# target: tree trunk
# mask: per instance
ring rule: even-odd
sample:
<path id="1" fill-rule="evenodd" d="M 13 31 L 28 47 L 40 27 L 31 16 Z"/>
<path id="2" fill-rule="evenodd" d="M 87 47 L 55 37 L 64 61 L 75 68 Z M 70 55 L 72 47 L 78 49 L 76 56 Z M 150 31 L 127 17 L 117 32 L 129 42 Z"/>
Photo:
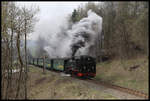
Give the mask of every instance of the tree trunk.
<path id="1" fill-rule="evenodd" d="M 27 99 L 27 76 L 28 78 L 27 69 L 27 57 L 26 44 L 26 39 L 27 41 L 26 37 L 26 33 L 27 35 L 26 30 L 27 19 L 25 19 L 25 99 Z"/>
<path id="2" fill-rule="evenodd" d="M 17 34 L 18 34 L 17 37 L 17 46 L 18 56 L 21 67 L 20 68 L 20 72 L 18 81 L 18 85 L 16 94 L 16 98 L 18 98 L 20 90 L 20 86 L 22 75 L 22 71 L 23 63 L 21 58 L 20 49 L 20 27 L 19 25 L 19 30 Z"/>
<path id="3" fill-rule="evenodd" d="M 45 55 L 43 58 L 43 74 L 45 74 Z"/>

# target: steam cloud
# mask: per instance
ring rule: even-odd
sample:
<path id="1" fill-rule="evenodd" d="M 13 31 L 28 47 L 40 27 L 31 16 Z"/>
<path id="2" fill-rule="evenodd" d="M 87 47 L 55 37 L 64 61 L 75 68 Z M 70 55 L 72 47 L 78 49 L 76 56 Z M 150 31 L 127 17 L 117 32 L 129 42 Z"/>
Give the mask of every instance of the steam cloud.
<path id="1" fill-rule="evenodd" d="M 68 57 L 76 55 L 88 55 L 89 53 L 89 49 L 93 44 L 94 46 L 95 41 L 98 36 L 98 33 L 101 37 L 102 23 L 102 18 L 95 13 L 91 10 L 90 9 L 87 13 L 88 16 L 87 17 L 82 19 L 78 22 L 74 24 L 70 30 L 67 30 L 67 27 L 62 30 L 58 33 L 53 35 L 54 36 L 50 36 L 49 41 L 48 40 L 49 45 L 43 48 L 48 52 L 50 58 L 61 57 Z"/>

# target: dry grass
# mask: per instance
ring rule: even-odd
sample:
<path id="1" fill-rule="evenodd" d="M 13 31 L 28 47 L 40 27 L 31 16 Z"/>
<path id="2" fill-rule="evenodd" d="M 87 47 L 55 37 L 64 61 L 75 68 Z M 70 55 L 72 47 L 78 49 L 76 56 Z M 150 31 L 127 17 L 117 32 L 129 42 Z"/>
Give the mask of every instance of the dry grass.
<path id="1" fill-rule="evenodd" d="M 29 84 L 30 84 L 28 96 L 29 99 L 116 99 L 116 97 L 115 97 L 110 94 L 103 92 L 103 88 L 102 90 L 97 90 L 96 87 L 94 88 L 86 83 L 83 83 L 78 80 L 74 80 L 70 77 L 60 77 L 60 75 L 46 70 L 46 74 L 44 74 L 42 73 L 42 69 L 32 66 L 32 68 L 30 68 L 30 72 L 29 76 L 30 76 Z"/>
<path id="2" fill-rule="evenodd" d="M 142 91 L 146 93 L 148 93 L 148 74 L 149 76 L 148 71 L 148 58 L 143 56 L 143 57 L 138 58 L 134 59 L 125 60 L 119 61 L 121 60 L 115 60 L 107 62 L 102 62 L 104 63 L 97 64 L 97 74 L 96 78 L 99 79 L 116 84 L 122 86 L 138 90 Z M 129 71 L 129 68 L 133 66 L 135 66 L 136 65 L 140 65 L 139 67 L 132 71 Z"/>

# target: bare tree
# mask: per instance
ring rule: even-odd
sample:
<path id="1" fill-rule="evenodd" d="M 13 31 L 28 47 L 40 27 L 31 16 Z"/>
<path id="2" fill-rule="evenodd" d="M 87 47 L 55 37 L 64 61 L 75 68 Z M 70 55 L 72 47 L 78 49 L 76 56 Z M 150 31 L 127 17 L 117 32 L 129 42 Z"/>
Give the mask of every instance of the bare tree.
<path id="1" fill-rule="evenodd" d="M 28 9 L 25 7 L 21 8 L 17 7 L 15 3 L 13 2 L 2 2 L 2 26 L 1 24 L 2 30 L 2 77 L 2 98 L 8 99 L 13 98 L 14 98 L 14 95 L 12 94 L 16 93 L 15 99 L 16 98 L 21 98 L 19 97 L 23 96 L 23 91 L 21 92 L 22 89 L 19 88 L 21 88 L 23 84 L 25 84 L 24 88 L 25 99 L 27 99 L 27 55 L 26 46 L 27 34 L 33 32 L 33 28 L 35 24 L 36 21 L 35 16 L 38 11 L 37 9 L 33 8 Z M 14 52 L 17 52 L 18 57 L 17 64 L 19 60 L 19 64 L 15 67 L 20 69 L 19 76 L 16 76 L 15 81 L 16 79 L 17 81 L 15 86 L 17 86 L 17 88 L 15 87 L 14 86 L 12 82 L 15 82 L 14 80 L 12 81 L 12 77 L 14 77 L 12 74 L 12 70 L 14 67 Z M 24 44 L 25 50 L 25 61 L 24 63 L 23 56 L 21 50 L 21 46 L 23 35 L 25 38 L 25 46 Z M 26 66 L 25 77 L 23 74 L 23 67 Z M 13 49 L 16 47 L 17 51 Z M 17 80 L 17 77 L 19 77 L 18 80 Z M 10 92 L 13 90 L 13 93 Z M 7 76 L 6 74 L 7 72 Z"/>
<path id="2" fill-rule="evenodd" d="M 39 11 L 39 8 L 35 9 L 32 8 L 28 9 L 24 6 L 22 9 L 23 16 L 24 18 L 23 17 L 24 23 L 24 29 L 25 43 L 24 47 L 25 51 L 25 99 L 27 99 L 27 82 L 28 74 L 27 71 L 28 73 L 27 62 L 27 34 L 31 33 L 32 31 L 33 33 L 33 29 L 35 22 L 38 20 L 35 18 L 35 14 Z"/>

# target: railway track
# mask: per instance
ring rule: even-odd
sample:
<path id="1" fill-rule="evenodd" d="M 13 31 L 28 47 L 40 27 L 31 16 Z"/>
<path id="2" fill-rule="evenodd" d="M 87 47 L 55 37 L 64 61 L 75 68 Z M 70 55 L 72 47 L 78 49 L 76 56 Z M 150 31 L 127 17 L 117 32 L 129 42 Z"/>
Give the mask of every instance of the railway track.
<path id="1" fill-rule="evenodd" d="M 119 90 L 119 91 L 127 93 L 133 95 L 147 99 L 148 99 L 148 94 L 144 93 L 140 91 L 135 90 L 123 87 L 115 85 L 101 81 L 98 81 L 94 79 L 86 79 L 86 81 L 91 82 L 97 84 L 102 85 L 106 87 L 113 88 L 111 89 Z"/>
<path id="2" fill-rule="evenodd" d="M 103 81 L 99 81 L 95 79 L 83 79 L 79 78 L 77 79 L 83 80 L 93 83 L 100 85 L 102 85 L 106 87 L 113 88 L 111 89 L 119 90 L 119 91 L 127 93 L 133 95 L 147 99 L 150 98 L 147 96 L 149 95 L 140 91 L 135 90 L 123 87 L 116 85 L 111 84 Z M 77 78 L 76 76 L 74 75 L 73 75 L 70 77 Z M 53 72 L 58 72 L 59 74 L 59 71 L 55 71 Z M 52 71 L 51 69 L 50 71 Z M 47 68 L 47 70 L 48 70 L 48 69 Z"/>

